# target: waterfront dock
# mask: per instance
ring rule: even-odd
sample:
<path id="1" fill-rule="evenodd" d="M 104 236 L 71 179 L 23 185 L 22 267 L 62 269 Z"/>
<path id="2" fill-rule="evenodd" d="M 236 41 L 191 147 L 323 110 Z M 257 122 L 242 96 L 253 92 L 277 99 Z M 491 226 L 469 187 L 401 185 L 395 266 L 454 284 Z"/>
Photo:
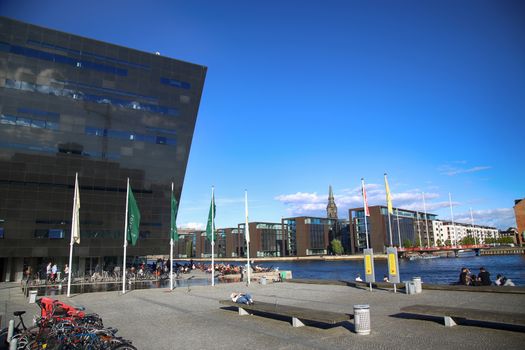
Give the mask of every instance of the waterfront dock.
<path id="1" fill-rule="evenodd" d="M 418 319 L 401 314 L 400 308 L 414 304 L 423 304 L 525 313 L 525 296 L 521 294 L 478 292 L 466 292 L 450 290 L 423 290 L 422 294 L 409 295 L 386 288 L 375 289 L 371 292 L 365 288 L 348 285 L 336 285 L 319 283 L 276 283 L 264 285 L 252 283 L 249 287 L 242 283 L 219 284 L 213 287 L 209 286 L 180 287 L 171 292 L 166 288 L 135 290 L 123 295 L 116 291 L 73 295 L 71 299 L 61 295 L 56 298 L 73 304 L 86 306 L 88 312 L 98 312 L 106 324 L 119 329 L 119 335 L 131 340 L 138 349 L 171 349 L 178 348 L 201 349 L 360 349 L 440 349 L 460 347 L 464 349 L 488 349 L 492 348 L 521 349 L 525 341 L 524 329 L 506 328 L 493 328 L 478 324 L 461 325 L 454 327 L 444 327 L 440 319 Z M 370 304 L 371 322 L 371 335 L 357 335 L 353 329 L 353 321 L 335 327 L 315 324 L 299 328 L 291 327 L 289 320 L 256 316 L 243 316 L 219 304 L 219 300 L 227 299 L 232 291 L 250 292 L 256 301 L 352 314 L 354 304 Z M 0 287 L 0 311 L 9 317 L 16 310 L 26 310 L 28 322 L 39 310 L 35 304 L 29 304 L 21 292 L 19 283 L 2 283 Z M 2 326 L 7 322 L 2 316 Z"/>

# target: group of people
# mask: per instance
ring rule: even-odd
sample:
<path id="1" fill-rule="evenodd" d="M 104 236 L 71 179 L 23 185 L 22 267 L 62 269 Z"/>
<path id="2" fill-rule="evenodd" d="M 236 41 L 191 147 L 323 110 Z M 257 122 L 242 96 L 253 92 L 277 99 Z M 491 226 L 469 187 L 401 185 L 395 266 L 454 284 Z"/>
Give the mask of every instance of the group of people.
<path id="1" fill-rule="evenodd" d="M 39 273 L 36 278 L 39 279 L 44 277 L 41 276 L 45 273 L 46 282 L 50 283 L 54 283 L 61 279 L 61 271 L 56 262 L 49 261 L 47 265 L 41 270 L 41 274 Z M 28 281 L 33 279 L 31 266 L 25 266 L 24 272 L 25 276 Z M 64 274 L 62 277 L 66 277 L 69 273 L 69 269 L 68 264 L 64 264 Z"/>
<path id="2" fill-rule="evenodd" d="M 498 274 L 496 279 L 493 283 L 491 280 L 490 274 L 484 267 L 480 267 L 480 271 L 477 275 L 473 273 L 467 268 L 463 267 L 460 272 L 458 284 L 460 285 L 475 286 L 488 286 L 493 285 L 500 286 L 513 286 L 515 285 L 511 280 L 500 274 Z"/>

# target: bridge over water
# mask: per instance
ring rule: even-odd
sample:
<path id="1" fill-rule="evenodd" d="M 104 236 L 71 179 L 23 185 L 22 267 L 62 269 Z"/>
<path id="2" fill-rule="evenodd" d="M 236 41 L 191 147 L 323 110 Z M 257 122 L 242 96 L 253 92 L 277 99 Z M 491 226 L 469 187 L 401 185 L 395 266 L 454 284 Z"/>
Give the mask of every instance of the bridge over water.
<path id="1" fill-rule="evenodd" d="M 421 255 L 429 255 L 442 252 L 453 252 L 455 256 L 464 251 L 475 251 L 476 256 L 485 255 L 494 255 L 517 254 L 525 254 L 525 247 L 518 247 L 498 246 L 494 247 L 489 245 L 481 245 L 460 245 L 452 246 L 430 247 L 420 247 L 398 248 L 398 253 L 400 257 L 406 257 L 410 255 L 420 254 Z"/>

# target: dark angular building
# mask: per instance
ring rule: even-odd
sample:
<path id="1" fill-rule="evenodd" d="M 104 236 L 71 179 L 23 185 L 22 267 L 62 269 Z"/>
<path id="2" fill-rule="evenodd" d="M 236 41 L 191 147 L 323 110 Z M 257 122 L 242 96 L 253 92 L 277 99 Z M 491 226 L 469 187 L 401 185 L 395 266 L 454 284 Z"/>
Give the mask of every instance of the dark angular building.
<path id="1" fill-rule="evenodd" d="M 330 236 L 334 235 L 333 230 L 337 221 L 336 219 L 321 218 L 305 216 L 300 217 L 286 218 L 282 219 L 285 241 L 285 256 L 296 256 L 300 257 L 316 255 L 325 255 L 329 253 Z"/>
<path id="2" fill-rule="evenodd" d="M 403 209 L 393 208 L 394 212 L 391 216 L 390 221 L 392 232 L 392 245 L 399 247 L 407 240 L 415 245 L 420 235 L 423 246 L 435 244 L 432 240 L 433 236 L 432 221 L 437 219 L 437 215 L 428 213 L 426 215 L 422 212 Z M 386 252 L 386 247 L 390 246 L 390 234 L 388 218 L 388 208 L 384 206 L 369 206 L 370 216 L 366 218 L 369 237 L 369 247 L 373 249 L 375 253 L 382 253 Z M 349 209 L 350 225 L 350 242 L 352 254 L 361 254 L 366 247 L 365 220 L 364 211 L 361 206 L 360 208 Z M 426 241 L 428 236 L 431 242 Z M 427 222 L 428 224 L 428 235 L 427 232 Z"/>
<path id="3" fill-rule="evenodd" d="M 127 247 L 130 257 L 169 253 L 170 200 L 171 182 L 175 183 L 175 197 L 179 202 L 207 68 L 202 66 L 81 37 L 0 17 L 0 281 L 20 279 L 25 265 L 35 269 L 51 260 L 63 267 L 68 258 L 75 173 L 79 176 L 81 206 L 80 211 L 81 243 L 75 246 L 73 271 L 82 273 L 90 270 L 94 264 L 113 265 L 122 264 L 126 182 L 129 177 L 141 214 L 140 238 L 136 246 Z"/>

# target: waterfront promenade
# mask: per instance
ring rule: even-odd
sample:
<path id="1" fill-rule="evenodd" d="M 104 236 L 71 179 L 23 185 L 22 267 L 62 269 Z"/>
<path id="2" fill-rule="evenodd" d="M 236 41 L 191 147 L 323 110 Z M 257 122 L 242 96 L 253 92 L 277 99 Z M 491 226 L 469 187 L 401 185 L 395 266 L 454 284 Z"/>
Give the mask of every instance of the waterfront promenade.
<path id="1" fill-rule="evenodd" d="M 450 349 L 460 347 L 464 349 L 521 349 L 525 343 L 525 333 L 510 330 L 496 329 L 467 325 L 446 328 L 439 322 L 399 317 L 399 308 L 410 304 L 428 304 L 525 313 L 525 296 L 521 294 L 505 294 L 427 290 L 417 295 L 395 294 L 390 290 L 368 290 L 345 286 L 322 284 L 277 283 L 265 285 L 253 284 L 248 287 L 241 283 L 206 286 L 181 287 L 171 292 L 167 289 L 134 290 L 122 296 L 119 292 L 103 292 L 76 295 L 69 299 L 63 295 L 58 298 L 72 304 L 84 305 L 88 311 L 100 314 L 105 324 L 119 329 L 119 335 L 131 340 L 140 349 L 352 349 Z M 298 306 L 329 311 L 352 313 L 354 304 L 369 304 L 371 309 L 371 335 L 358 335 L 353 332 L 353 321 L 346 325 L 326 329 L 315 327 L 292 328 L 289 321 L 257 316 L 239 316 L 237 312 L 222 308 L 218 301 L 227 298 L 232 291 L 249 291 L 256 301 Z M 28 304 L 17 283 L 1 283 L 0 288 L 0 312 L 11 315 L 14 310 L 28 310 L 27 321 L 39 310 L 35 304 Z"/>

